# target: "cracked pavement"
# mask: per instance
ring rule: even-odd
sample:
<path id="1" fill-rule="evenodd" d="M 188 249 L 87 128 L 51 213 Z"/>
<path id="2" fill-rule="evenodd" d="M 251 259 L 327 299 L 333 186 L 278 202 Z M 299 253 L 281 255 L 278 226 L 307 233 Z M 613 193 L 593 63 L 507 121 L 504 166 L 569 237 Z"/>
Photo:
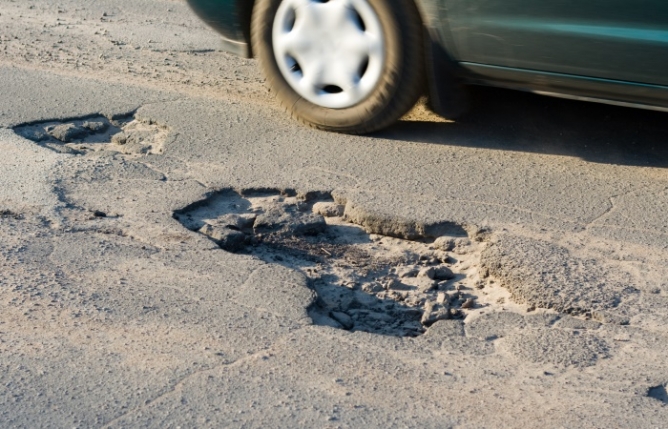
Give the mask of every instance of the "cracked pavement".
<path id="1" fill-rule="evenodd" d="M 0 419 L 5 427 L 534 427 L 663 427 L 667 419 L 668 285 L 668 152 L 665 114 L 566 101 L 490 89 L 474 91 L 473 112 L 453 124 L 417 108 L 395 127 L 368 137 L 325 134 L 291 122 L 265 88 L 254 61 L 235 58 L 219 51 L 219 39 L 177 0 L 31 1 L 0 0 L 0 257 Z M 173 213 L 223 190 L 292 190 L 295 195 L 332 194 L 344 203 L 347 219 L 372 233 L 406 238 L 415 231 L 433 231 L 445 223 L 456 225 L 488 247 L 469 269 L 496 282 L 475 293 L 492 295 L 498 305 L 483 305 L 466 311 L 462 319 L 437 320 L 419 337 L 374 334 L 315 324 L 307 311 L 319 298 L 303 272 L 247 254 L 228 253 L 203 235 L 183 227 Z M 18 135 L 21 125 L 69 123 L 96 117 L 126 118 L 163 128 L 159 151 L 121 150 L 111 142 L 65 154 Z M 497 301 L 493 289 L 502 288 L 507 294 Z"/>

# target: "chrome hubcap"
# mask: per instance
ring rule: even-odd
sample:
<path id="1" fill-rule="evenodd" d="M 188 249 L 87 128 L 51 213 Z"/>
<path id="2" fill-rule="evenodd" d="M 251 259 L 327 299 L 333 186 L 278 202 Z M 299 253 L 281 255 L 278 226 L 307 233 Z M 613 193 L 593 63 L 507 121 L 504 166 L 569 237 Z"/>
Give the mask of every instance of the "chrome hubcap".
<path id="1" fill-rule="evenodd" d="M 273 25 L 273 49 L 280 71 L 290 86 L 302 97 L 314 104 L 328 108 L 340 109 L 354 106 L 363 100 L 373 91 L 381 76 L 384 59 L 384 38 L 380 21 L 376 13 L 366 0 L 284 0 L 279 7 Z"/>

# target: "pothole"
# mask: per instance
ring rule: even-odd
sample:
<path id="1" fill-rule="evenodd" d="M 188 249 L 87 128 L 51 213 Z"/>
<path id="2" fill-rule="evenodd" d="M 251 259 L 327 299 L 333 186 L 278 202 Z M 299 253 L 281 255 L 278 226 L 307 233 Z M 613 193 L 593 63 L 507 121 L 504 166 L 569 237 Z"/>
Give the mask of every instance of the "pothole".
<path id="1" fill-rule="evenodd" d="M 110 151 L 130 155 L 161 154 L 169 131 L 168 127 L 161 125 L 149 120 L 139 119 L 132 115 L 108 118 L 101 115 L 63 121 L 49 121 L 18 126 L 13 129 L 17 134 L 23 137 L 60 153 L 81 154 L 88 152 L 103 151 Z"/>
<path id="2" fill-rule="evenodd" d="M 665 404 L 668 404 L 668 392 L 666 389 L 666 385 L 658 385 L 648 389 L 647 396 L 654 399 L 658 400 Z"/>
<path id="3" fill-rule="evenodd" d="M 306 275 L 317 296 L 316 302 L 308 311 L 314 323 L 348 330 L 400 336 L 416 336 L 422 334 L 430 325 L 442 319 L 463 318 L 467 314 L 502 300 L 490 291 L 486 281 L 481 280 L 478 273 L 480 253 L 485 243 L 471 240 L 462 226 L 450 228 L 447 235 L 436 237 L 419 237 L 409 240 L 371 233 L 351 222 L 345 206 L 334 201 L 329 194 L 323 193 L 312 199 L 298 197 L 292 192 L 266 191 L 244 191 L 240 193 L 229 190 L 217 193 L 211 197 L 178 211 L 174 215 L 186 228 L 206 235 L 223 249 L 232 252 L 251 254 L 269 263 L 276 263 L 300 271 Z M 499 293 L 509 295 L 503 288 L 498 287 Z M 359 212 L 354 219 L 359 222 Z"/>
<path id="4" fill-rule="evenodd" d="M 16 220 L 22 220 L 24 216 L 20 213 L 15 212 L 11 210 L 5 209 L 0 209 L 0 219 L 4 219 L 6 218 Z"/>

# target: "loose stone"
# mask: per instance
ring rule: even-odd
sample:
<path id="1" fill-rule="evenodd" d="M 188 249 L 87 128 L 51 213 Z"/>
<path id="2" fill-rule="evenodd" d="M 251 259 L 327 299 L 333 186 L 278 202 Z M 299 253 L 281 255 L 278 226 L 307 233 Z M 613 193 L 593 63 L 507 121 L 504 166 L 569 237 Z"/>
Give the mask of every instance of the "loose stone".
<path id="1" fill-rule="evenodd" d="M 353 328 L 354 326 L 354 322 L 352 318 L 347 314 L 342 312 L 332 312 L 331 317 L 338 322 L 345 328 L 343 329 L 349 330 Z"/>
<path id="2" fill-rule="evenodd" d="M 93 132 L 101 132 L 105 131 L 108 127 L 108 124 L 103 122 L 93 121 L 86 121 L 88 122 L 84 122 L 82 126 L 87 129 Z"/>
<path id="3" fill-rule="evenodd" d="M 111 143 L 118 145 L 125 145 L 127 142 L 127 137 L 125 133 L 124 132 L 120 132 L 111 137 Z"/>
<path id="4" fill-rule="evenodd" d="M 426 277 L 433 280 L 434 279 L 435 271 L 433 267 L 426 267 L 421 269 L 420 269 L 418 273 L 418 277 Z"/>
<path id="5" fill-rule="evenodd" d="M 439 237 L 434 241 L 433 246 L 437 249 L 445 251 L 451 251 L 454 249 L 455 245 L 455 241 L 453 238 L 449 237 Z"/>
<path id="6" fill-rule="evenodd" d="M 427 278 L 424 278 L 419 282 L 418 287 L 419 292 L 424 293 L 426 293 L 434 289 L 438 284 L 438 283 L 431 280 Z"/>
<path id="7" fill-rule="evenodd" d="M 440 267 L 435 267 L 434 270 L 433 279 L 438 280 L 449 280 L 455 277 L 453 272 L 452 271 L 452 270 L 447 267 L 443 266 L 438 266 Z"/>
<path id="8" fill-rule="evenodd" d="M 344 206 L 331 202 L 318 202 L 313 205 L 313 209 L 314 213 L 318 214 L 325 217 L 338 217 L 343 216 L 344 210 Z"/>
<path id="9" fill-rule="evenodd" d="M 414 277 L 416 277 L 420 271 L 418 268 L 414 267 L 404 267 L 406 268 L 402 268 L 397 271 L 397 275 L 401 278 Z"/>
<path id="10" fill-rule="evenodd" d="M 382 291 L 386 289 L 381 284 L 377 282 L 372 282 L 374 283 L 370 283 L 363 285 L 362 290 L 363 290 L 368 293 L 377 293 Z"/>
<path id="11" fill-rule="evenodd" d="M 233 252 L 241 249 L 247 242 L 248 237 L 242 232 L 228 228 L 206 224 L 198 231 L 208 236 L 218 244 L 222 249 Z"/>
<path id="12" fill-rule="evenodd" d="M 58 125 L 47 131 L 51 136 L 60 141 L 64 143 L 68 143 L 75 139 L 82 138 L 89 134 L 86 129 L 77 126 L 73 124 L 61 124 L 63 125 Z"/>
<path id="13" fill-rule="evenodd" d="M 475 303 L 475 302 L 473 298 L 468 298 L 462 303 L 461 307 L 465 309 L 469 309 L 474 307 Z"/>
<path id="14" fill-rule="evenodd" d="M 425 305 L 425 310 L 421 319 L 421 323 L 426 326 L 428 326 L 434 323 L 439 320 L 444 320 L 450 318 L 450 313 L 448 307 L 442 304 L 436 304 L 428 301 Z"/>
<path id="15" fill-rule="evenodd" d="M 392 289 L 402 289 L 406 286 L 397 279 L 388 279 L 384 284 L 385 289 L 389 290 Z"/>

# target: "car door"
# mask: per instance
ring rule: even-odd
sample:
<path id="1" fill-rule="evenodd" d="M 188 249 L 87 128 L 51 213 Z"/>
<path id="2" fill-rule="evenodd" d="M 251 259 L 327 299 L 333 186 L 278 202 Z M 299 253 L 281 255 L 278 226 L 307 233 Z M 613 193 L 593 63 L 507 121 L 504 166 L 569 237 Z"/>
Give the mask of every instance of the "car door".
<path id="1" fill-rule="evenodd" d="M 459 61 L 514 68 L 661 85 L 668 85 L 668 0 L 441 0 Z"/>

